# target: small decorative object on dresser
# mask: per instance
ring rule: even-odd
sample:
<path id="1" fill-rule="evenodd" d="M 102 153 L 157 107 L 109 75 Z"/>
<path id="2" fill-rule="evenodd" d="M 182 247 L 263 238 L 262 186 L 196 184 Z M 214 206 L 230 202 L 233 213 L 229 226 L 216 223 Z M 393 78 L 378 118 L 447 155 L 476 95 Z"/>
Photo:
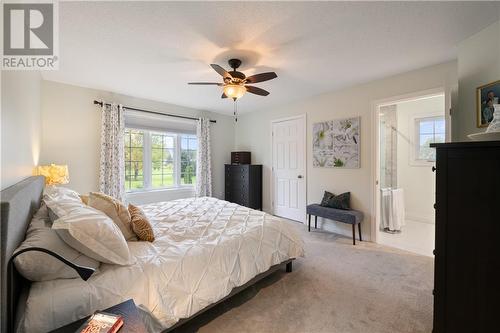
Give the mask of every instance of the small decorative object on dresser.
<path id="1" fill-rule="evenodd" d="M 231 165 L 225 164 L 225 200 L 231 202 L 254 209 L 262 210 L 262 165 L 251 165 L 247 164 L 243 165 Z"/>
<path id="2" fill-rule="evenodd" d="M 492 106 L 494 107 L 493 118 L 489 124 L 485 132 L 477 133 L 468 135 L 469 138 L 476 141 L 496 141 L 500 140 L 500 104 L 496 104 Z"/>
<path id="3" fill-rule="evenodd" d="M 131 299 L 126 301 L 118 304 L 107 309 L 102 311 L 108 314 L 115 315 L 119 316 L 122 320 L 123 324 L 119 330 L 120 333 L 146 333 L 147 331 L 138 312 L 137 308 L 133 300 Z M 80 332 L 80 331 L 87 320 L 91 317 L 89 316 L 62 327 L 49 333 L 69 333 Z"/>
<path id="4" fill-rule="evenodd" d="M 239 151 L 241 152 L 231 152 L 231 164 L 236 165 L 247 164 L 251 164 L 251 152 Z"/>

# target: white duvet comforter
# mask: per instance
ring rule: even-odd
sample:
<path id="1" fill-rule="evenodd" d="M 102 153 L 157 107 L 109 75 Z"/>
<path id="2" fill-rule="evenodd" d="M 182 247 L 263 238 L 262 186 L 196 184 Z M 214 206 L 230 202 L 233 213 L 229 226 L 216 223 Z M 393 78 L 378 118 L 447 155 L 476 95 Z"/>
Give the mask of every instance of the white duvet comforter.
<path id="1" fill-rule="evenodd" d="M 288 259 L 302 256 L 304 252 L 302 240 L 286 221 L 265 213 L 213 198 L 197 198 L 150 204 L 142 207 L 152 222 L 156 238 L 155 242 L 128 242 L 130 250 L 137 260 L 136 264 L 129 266 L 102 264 L 98 272 L 87 281 L 79 279 L 63 279 L 33 283 L 29 295 L 21 329 L 26 332 L 45 332 L 131 298 L 151 314 L 154 330 L 169 328 L 180 319 L 189 317 L 205 307 L 228 295 L 233 288 L 244 284 L 255 276 Z"/>

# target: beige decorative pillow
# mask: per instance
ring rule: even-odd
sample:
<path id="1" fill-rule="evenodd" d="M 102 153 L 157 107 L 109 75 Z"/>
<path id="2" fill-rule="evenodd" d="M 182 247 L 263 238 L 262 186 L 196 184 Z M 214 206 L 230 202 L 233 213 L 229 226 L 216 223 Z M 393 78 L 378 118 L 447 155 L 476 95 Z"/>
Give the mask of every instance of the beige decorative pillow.
<path id="1" fill-rule="evenodd" d="M 89 192 L 88 205 L 89 206 L 103 212 L 104 213 L 113 220 L 113 221 L 119 228 L 123 234 L 126 240 L 137 240 L 132 230 L 131 223 L 131 219 L 130 214 L 126 207 L 121 202 L 117 200 L 112 197 L 102 193 L 96 192 Z"/>
<path id="2" fill-rule="evenodd" d="M 131 204 L 129 204 L 128 209 L 131 216 L 131 220 L 132 228 L 136 235 L 138 236 L 139 240 L 153 242 L 155 239 L 154 233 L 151 225 L 149 221 L 142 210 L 138 207 Z"/>
<path id="3" fill-rule="evenodd" d="M 86 205 L 88 205 L 89 197 L 89 195 L 79 195 L 80 198 L 82 202 Z"/>

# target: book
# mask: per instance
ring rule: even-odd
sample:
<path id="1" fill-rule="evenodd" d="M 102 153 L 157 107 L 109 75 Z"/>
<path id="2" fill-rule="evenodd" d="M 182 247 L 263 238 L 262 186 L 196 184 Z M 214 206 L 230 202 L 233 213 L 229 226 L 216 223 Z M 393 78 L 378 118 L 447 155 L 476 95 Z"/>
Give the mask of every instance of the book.
<path id="1" fill-rule="evenodd" d="M 123 320 L 122 316 L 104 312 L 96 312 L 78 329 L 76 333 L 116 333 L 123 325 Z"/>

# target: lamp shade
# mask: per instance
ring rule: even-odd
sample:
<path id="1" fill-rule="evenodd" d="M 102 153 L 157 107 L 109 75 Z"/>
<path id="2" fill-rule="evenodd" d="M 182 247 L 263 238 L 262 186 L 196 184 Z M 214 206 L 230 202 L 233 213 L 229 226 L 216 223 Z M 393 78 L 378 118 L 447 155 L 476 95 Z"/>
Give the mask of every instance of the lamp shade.
<path id="1" fill-rule="evenodd" d="M 66 184 L 69 183 L 69 179 L 68 166 L 66 165 L 60 165 L 50 164 L 52 165 L 37 166 L 34 171 L 34 175 L 41 175 L 45 176 L 46 180 L 45 179 L 46 185 Z"/>
<path id="2" fill-rule="evenodd" d="M 225 95 L 230 98 L 236 99 L 240 98 L 246 93 L 246 89 L 245 86 L 236 84 L 228 84 L 226 85 L 225 85 L 223 90 Z"/>

